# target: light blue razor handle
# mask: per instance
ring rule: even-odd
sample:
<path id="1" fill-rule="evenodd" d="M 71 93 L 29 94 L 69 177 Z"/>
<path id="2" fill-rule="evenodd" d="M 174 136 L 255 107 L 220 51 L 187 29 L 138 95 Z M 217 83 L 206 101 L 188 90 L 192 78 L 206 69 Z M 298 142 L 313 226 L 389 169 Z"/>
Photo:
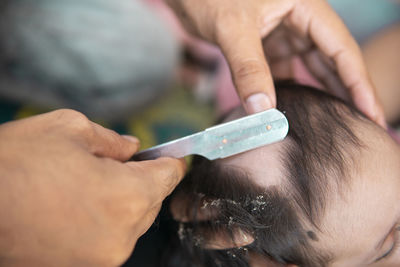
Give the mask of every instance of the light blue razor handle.
<path id="1" fill-rule="evenodd" d="M 266 145 L 278 142 L 284 139 L 287 135 L 289 129 L 289 125 L 285 115 L 276 109 L 271 109 L 266 111 L 251 115 L 215 126 L 194 134 L 172 141 L 141 151 L 133 156 L 131 160 L 139 161 L 155 159 L 161 157 L 167 157 L 180 158 L 194 154 L 203 156 L 210 160 L 228 157 Z"/>

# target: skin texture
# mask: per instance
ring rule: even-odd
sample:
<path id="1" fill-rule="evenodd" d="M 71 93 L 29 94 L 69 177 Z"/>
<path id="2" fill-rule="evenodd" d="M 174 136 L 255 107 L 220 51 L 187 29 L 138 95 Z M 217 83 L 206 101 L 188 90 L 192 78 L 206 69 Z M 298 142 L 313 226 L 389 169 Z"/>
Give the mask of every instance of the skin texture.
<path id="1" fill-rule="evenodd" d="M 334 189 L 324 216 L 320 225 L 321 230 L 313 229 L 319 238 L 314 245 L 335 255 L 334 260 L 329 266 L 335 267 L 346 266 L 367 266 L 392 267 L 400 265 L 400 233 L 398 228 L 400 224 L 400 209 L 398 205 L 400 201 L 400 146 L 392 140 L 390 136 L 378 126 L 368 123 L 354 122 L 353 126 L 361 141 L 367 145 L 357 154 L 357 163 L 353 166 L 349 184 L 342 188 L 340 194 Z M 277 185 L 282 186 L 284 181 L 278 157 L 287 140 L 280 143 L 264 147 L 221 160 L 221 164 L 242 168 L 251 173 L 252 177 L 256 183 L 265 186 Z M 253 266 L 275 266 L 270 263 L 266 263 L 264 259 L 257 258 L 253 259 Z M 397 244 L 391 253 L 386 257 L 376 262 L 375 261 L 391 249 L 395 243 Z M 229 119 L 233 119 L 243 115 L 244 111 L 235 111 Z M 375 247 L 382 240 L 381 246 Z M 268 168 L 264 166 L 274 166 L 274 168 Z"/>
<path id="2" fill-rule="evenodd" d="M 176 159 L 162 158 L 153 161 L 135 162 L 125 162 L 139 149 L 139 142 L 133 137 L 123 137 L 90 121 L 81 113 L 70 110 L 57 111 L 1 125 L 0 132 L 0 266 L 119 266 L 127 259 L 134 247 L 138 238 L 150 227 L 158 213 L 163 200 L 175 187 L 183 176 L 185 168 L 184 162 Z"/>
<path id="3" fill-rule="evenodd" d="M 324 1 L 318 0 L 252 0 L 248 1 L 234 0 L 222 0 L 218 1 L 208 0 L 201 1 L 193 0 L 166 0 L 189 31 L 219 46 L 227 59 L 240 98 L 248 113 L 258 112 L 276 106 L 276 98 L 271 73 L 281 77 L 286 76 L 293 68 L 293 58 L 299 57 L 314 76 L 333 92 L 338 92 L 348 88 L 347 93 L 356 106 L 373 120 L 381 125 L 385 125 L 382 109 L 376 97 L 375 89 L 370 79 L 364 63 L 360 49 L 343 23 L 328 4 Z M 267 36 L 269 40 L 264 48 L 261 40 Z M 280 30 L 278 35 L 273 33 Z"/>
<path id="4" fill-rule="evenodd" d="M 400 107 L 399 103 L 400 95 L 400 78 L 399 74 L 400 66 L 400 57 L 398 52 L 400 45 L 400 22 L 374 36 L 363 48 L 364 57 L 371 74 L 373 80 L 376 85 L 379 98 L 382 102 L 386 118 L 389 123 L 396 123 L 400 121 Z"/>

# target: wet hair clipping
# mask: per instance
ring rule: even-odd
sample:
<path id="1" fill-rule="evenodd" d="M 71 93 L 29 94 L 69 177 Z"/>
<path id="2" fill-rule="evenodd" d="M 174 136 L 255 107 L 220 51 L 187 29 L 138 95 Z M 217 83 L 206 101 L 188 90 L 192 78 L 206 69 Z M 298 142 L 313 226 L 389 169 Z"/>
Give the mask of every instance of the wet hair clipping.
<path id="1" fill-rule="evenodd" d="M 161 157 L 167 157 L 180 158 L 194 154 L 202 156 L 210 160 L 228 157 L 263 146 L 281 141 L 286 137 L 289 129 L 289 124 L 284 114 L 276 109 L 271 109 L 266 111 L 251 115 L 215 126 L 194 134 L 172 141 L 141 151 L 133 156 L 131 160 L 138 161 L 155 159 Z"/>

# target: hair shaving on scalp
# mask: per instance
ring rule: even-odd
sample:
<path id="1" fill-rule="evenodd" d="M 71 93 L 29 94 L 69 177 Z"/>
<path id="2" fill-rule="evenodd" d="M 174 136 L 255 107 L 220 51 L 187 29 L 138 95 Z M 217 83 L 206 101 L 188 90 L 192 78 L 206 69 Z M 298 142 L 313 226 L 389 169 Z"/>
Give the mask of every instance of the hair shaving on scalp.
<path id="1" fill-rule="evenodd" d="M 278 109 L 284 112 L 289 120 L 290 130 L 279 156 L 283 167 L 282 184 L 266 187 L 261 187 L 253 182 L 249 173 L 244 170 L 227 166 L 198 157 L 194 158 L 191 170 L 174 195 L 189 205 L 183 205 L 189 222 L 181 222 L 176 230 L 178 234 L 174 244 L 169 252 L 169 260 L 163 262 L 167 266 L 248 267 L 250 257 L 257 255 L 281 264 L 293 264 L 306 267 L 325 266 L 336 256 L 318 246 L 319 227 L 331 194 L 345 189 L 351 176 L 351 169 L 357 168 L 354 158 L 363 146 L 351 127 L 353 120 L 368 120 L 353 108 L 339 99 L 309 87 L 287 82 L 281 82 L 276 85 L 277 89 Z M 234 244 L 238 232 L 255 239 L 252 243 L 241 247 L 208 248 L 207 241 L 214 237 L 230 238 Z M 214 211 L 206 220 L 197 218 L 199 208 L 210 208 Z"/>

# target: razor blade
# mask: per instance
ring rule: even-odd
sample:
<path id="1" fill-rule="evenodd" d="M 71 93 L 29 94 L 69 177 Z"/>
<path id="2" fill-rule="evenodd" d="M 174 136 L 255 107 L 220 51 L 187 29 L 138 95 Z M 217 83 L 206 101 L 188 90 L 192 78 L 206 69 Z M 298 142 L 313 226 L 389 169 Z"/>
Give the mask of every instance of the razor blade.
<path id="1" fill-rule="evenodd" d="M 200 132 L 172 141 L 141 151 L 134 155 L 131 160 L 137 161 L 152 160 L 161 157 L 165 157 L 182 158 L 189 155 L 199 155 L 211 160 L 229 157 L 244 152 L 263 146 L 281 141 L 287 136 L 289 128 L 288 121 L 283 113 L 274 108 L 266 111 L 258 113 L 212 127 Z"/>

